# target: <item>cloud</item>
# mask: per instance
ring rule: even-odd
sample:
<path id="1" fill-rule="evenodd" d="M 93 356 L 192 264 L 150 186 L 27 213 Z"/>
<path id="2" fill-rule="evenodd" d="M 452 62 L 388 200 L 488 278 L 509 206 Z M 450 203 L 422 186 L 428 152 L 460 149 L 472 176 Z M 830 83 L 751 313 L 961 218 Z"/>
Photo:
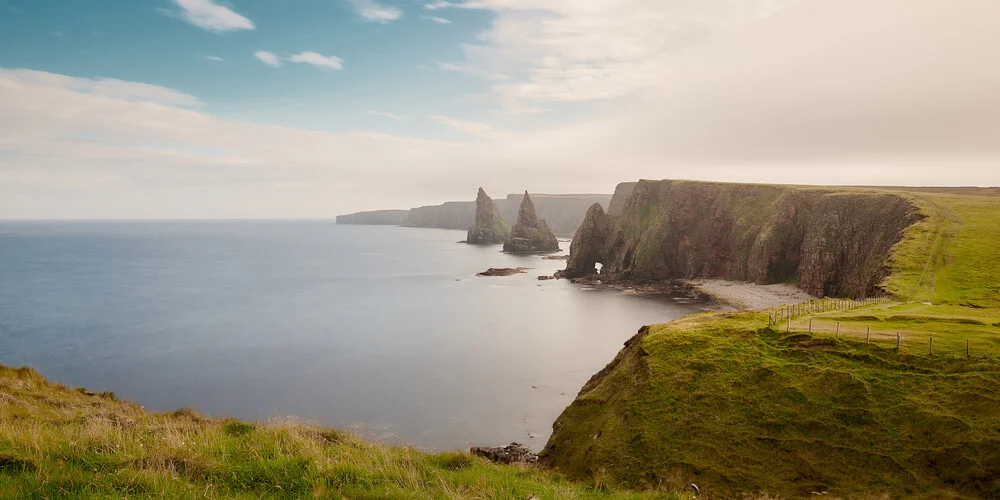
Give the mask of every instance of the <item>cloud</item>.
<path id="1" fill-rule="evenodd" d="M 43 87 L 65 89 L 91 96 L 137 102 L 153 102 L 168 105 L 186 107 L 199 107 L 204 104 L 195 97 L 188 94 L 160 86 L 108 78 L 83 78 L 27 69 L 7 69 L 0 67 L 0 77 L 10 86 Z"/>
<path id="2" fill-rule="evenodd" d="M 429 115 L 428 118 L 434 121 L 448 126 L 457 131 L 476 136 L 485 136 L 495 131 L 493 126 L 487 123 L 472 121 L 466 121 L 440 115 Z"/>
<path id="3" fill-rule="evenodd" d="M 275 54 L 269 51 L 259 50 L 252 55 L 256 58 L 265 64 L 272 67 L 280 67 L 282 64 L 279 57 Z"/>
<path id="4" fill-rule="evenodd" d="M 434 22 L 438 24 L 452 24 L 452 21 L 448 19 L 443 18 L 434 16 L 422 16 L 422 19 L 429 20 Z"/>
<path id="5" fill-rule="evenodd" d="M 325 69 L 339 70 L 343 68 L 343 61 L 341 58 L 334 56 L 324 56 L 316 52 L 310 51 L 306 51 L 292 56 L 289 60 L 296 63 L 304 63 L 313 65 Z"/>
<path id="6" fill-rule="evenodd" d="M 212 32 L 219 33 L 240 30 L 255 30 L 255 24 L 249 19 L 224 6 L 218 4 L 211 0 L 173 0 L 180 10 L 176 11 L 165 10 L 166 13 L 184 20 L 193 25 Z"/>
<path id="7" fill-rule="evenodd" d="M 377 22 L 385 24 L 398 19 L 402 16 L 402 11 L 395 7 L 382 5 L 373 0 L 348 0 L 354 7 L 357 14 L 368 21 Z"/>
<path id="8" fill-rule="evenodd" d="M 205 55 L 204 58 L 211 61 L 220 62 L 224 61 L 224 59 L 220 57 L 212 55 Z"/>
<path id="9" fill-rule="evenodd" d="M 449 62 L 435 61 L 436 66 L 441 70 L 459 72 L 479 77 L 497 81 L 503 81 L 511 78 L 507 75 L 496 73 L 492 73 L 487 70 L 475 65 Z"/>
<path id="10" fill-rule="evenodd" d="M 369 110 L 368 113 L 373 115 L 378 116 L 389 118 L 402 121 L 407 119 L 407 117 L 402 115 L 393 114 L 393 113 L 379 111 L 373 110 Z"/>

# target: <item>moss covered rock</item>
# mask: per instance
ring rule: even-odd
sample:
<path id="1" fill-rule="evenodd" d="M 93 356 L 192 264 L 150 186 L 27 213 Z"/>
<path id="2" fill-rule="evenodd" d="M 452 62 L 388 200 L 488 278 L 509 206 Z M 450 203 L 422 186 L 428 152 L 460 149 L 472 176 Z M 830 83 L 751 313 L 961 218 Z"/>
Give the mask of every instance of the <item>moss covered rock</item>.
<path id="1" fill-rule="evenodd" d="M 466 242 L 470 244 L 501 244 L 505 242 L 510 233 L 511 228 L 508 222 L 502 218 L 496 205 L 483 189 L 479 188 L 476 204 L 476 212 L 475 225 L 468 228 Z"/>
<path id="2" fill-rule="evenodd" d="M 557 239 L 545 221 L 537 216 L 533 202 L 526 191 L 519 209 L 518 220 L 504 244 L 504 252 L 513 253 L 534 253 L 559 251 L 560 249 Z"/>

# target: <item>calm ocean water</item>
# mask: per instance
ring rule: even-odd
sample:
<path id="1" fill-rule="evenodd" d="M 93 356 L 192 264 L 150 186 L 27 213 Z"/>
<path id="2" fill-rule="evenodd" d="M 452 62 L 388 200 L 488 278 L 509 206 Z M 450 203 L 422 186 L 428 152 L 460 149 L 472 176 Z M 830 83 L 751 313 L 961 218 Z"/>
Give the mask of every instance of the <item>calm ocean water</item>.
<path id="1" fill-rule="evenodd" d="M 667 321 L 702 309 L 704 304 L 642 298 L 605 290 L 590 290 L 562 281 L 536 281 L 537 275 L 554 273 L 564 262 L 501 254 L 498 246 L 479 247 L 457 244 L 464 232 L 285 221 L 275 222 L 0 222 L 0 364 L 36 366 L 48 378 L 73 386 L 112 391 L 156 411 L 191 406 L 204 413 L 260 420 L 291 415 L 325 424 L 351 427 L 394 441 L 438 450 L 520 441 L 538 450 L 546 441 L 552 423 L 588 378 L 607 364 L 641 325 Z M 527 274 L 481 279 L 474 274 L 489 267 L 533 267 Z"/>

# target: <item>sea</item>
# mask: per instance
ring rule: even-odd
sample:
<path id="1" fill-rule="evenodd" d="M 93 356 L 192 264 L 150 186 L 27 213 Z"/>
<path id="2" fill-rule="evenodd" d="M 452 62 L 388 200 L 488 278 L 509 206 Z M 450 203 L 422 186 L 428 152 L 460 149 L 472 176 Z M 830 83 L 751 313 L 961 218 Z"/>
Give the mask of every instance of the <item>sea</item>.
<path id="1" fill-rule="evenodd" d="M 641 297 L 616 290 L 575 285 L 565 280 L 538 281 L 566 265 L 564 261 L 500 253 L 500 247 L 459 244 L 465 232 L 402 227 L 337 225 L 327 221 L 49 221 L 41 222 L 0 222 L 0 364 L 34 367 L 52 381 L 96 391 L 109 390 L 154 412 L 190 407 L 203 414 L 263 421 L 289 418 L 349 429 L 375 440 L 437 451 L 519 442 L 539 451 L 549 436 L 554 421 L 591 376 L 612 360 L 623 344 L 643 325 L 664 322 L 710 308 L 711 304 L 683 297 Z M 503 277 L 477 277 L 489 267 L 528 267 L 526 273 Z"/>

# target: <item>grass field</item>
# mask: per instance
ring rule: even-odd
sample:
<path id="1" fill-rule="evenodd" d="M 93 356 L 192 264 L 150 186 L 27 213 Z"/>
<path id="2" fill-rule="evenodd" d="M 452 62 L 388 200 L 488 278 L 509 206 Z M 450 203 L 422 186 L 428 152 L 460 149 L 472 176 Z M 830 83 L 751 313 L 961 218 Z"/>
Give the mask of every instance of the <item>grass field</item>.
<path id="1" fill-rule="evenodd" d="M 965 305 L 970 307 L 1000 308 L 1000 196 L 971 196 L 948 193 L 908 193 L 926 217 L 907 232 L 903 241 L 894 248 L 891 264 L 892 272 L 885 284 L 887 290 L 904 301 L 930 301 L 934 303 Z"/>
<path id="2" fill-rule="evenodd" d="M 373 444 L 347 433 L 293 421 L 254 424 L 233 420 L 207 419 L 190 410 L 155 415 L 134 404 L 115 400 L 111 394 L 96 395 L 50 383 L 32 370 L 0 367 L 0 498 L 129 498 L 152 497 L 183 498 L 446 498 L 525 499 L 529 497 L 595 499 L 688 498 L 677 494 L 629 493 L 570 482 L 553 473 L 532 467 L 500 466 L 464 453 L 426 453 L 413 449 Z"/>

